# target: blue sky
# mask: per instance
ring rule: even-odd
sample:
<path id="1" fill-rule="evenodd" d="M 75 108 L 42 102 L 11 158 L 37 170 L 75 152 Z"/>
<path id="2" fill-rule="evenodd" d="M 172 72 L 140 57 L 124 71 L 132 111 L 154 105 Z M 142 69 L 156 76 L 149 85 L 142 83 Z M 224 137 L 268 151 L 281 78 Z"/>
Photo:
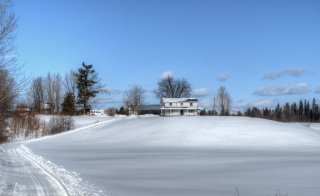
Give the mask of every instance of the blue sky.
<path id="1" fill-rule="evenodd" d="M 79 0 L 75 1 L 57 0 L 53 1 L 39 0 L 24 1 L 13 0 L 13 11 L 19 17 L 16 42 L 19 64 L 24 64 L 25 72 L 34 76 L 43 76 L 49 71 L 63 74 L 80 66 L 82 62 L 93 64 L 104 84 L 113 91 L 107 95 L 99 95 L 99 107 L 120 106 L 122 102 L 123 92 L 135 84 L 143 86 L 147 91 L 147 103 L 158 103 L 152 92 L 157 86 L 157 82 L 163 73 L 173 73 L 175 77 L 188 79 L 194 90 L 194 96 L 198 98 L 202 106 L 209 108 L 216 91 L 222 85 L 226 86 L 233 99 L 233 106 L 235 110 L 251 105 L 262 106 L 273 106 L 276 102 L 296 101 L 301 98 L 320 98 L 320 0 L 256 0 L 252 1 L 176 0 Z"/>

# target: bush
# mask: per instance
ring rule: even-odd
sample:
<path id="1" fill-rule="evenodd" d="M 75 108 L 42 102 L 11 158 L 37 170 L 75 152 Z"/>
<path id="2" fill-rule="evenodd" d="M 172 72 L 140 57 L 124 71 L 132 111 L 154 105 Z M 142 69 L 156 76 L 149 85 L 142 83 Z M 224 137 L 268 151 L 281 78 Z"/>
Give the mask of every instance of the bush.
<path id="1" fill-rule="evenodd" d="M 40 132 L 41 128 L 40 123 L 40 119 L 36 117 L 32 114 L 27 113 L 29 112 L 14 111 L 12 115 L 10 126 L 10 135 L 12 139 L 19 137 L 23 137 L 25 138 L 30 137 L 34 137 L 36 138 L 43 135 Z"/>
<path id="2" fill-rule="evenodd" d="M 115 116 L 117 112 L 116 108 L 108 108 L 106 113 L 107 113 L 108 116 L 114 117 Z"/>
<path id="3" fill-rule="evenodd" d="M 0 123 L 0 144 L 6 142 L 8 139 L 8 133 L 6 129 L 6 125 L 4 117 L 3 118 L 0 114 L 0 122 L 4 122 L 5 123 Z"/>
<path id="4" fill-rule="evenodd" d="M 46 132 L 49 134 L 55 134 L 70 130 L 74 128 L 74 121 L 72 117 L 70 116 L 56 116 L 51 118 L 47 126 L 46 127 Z"/>

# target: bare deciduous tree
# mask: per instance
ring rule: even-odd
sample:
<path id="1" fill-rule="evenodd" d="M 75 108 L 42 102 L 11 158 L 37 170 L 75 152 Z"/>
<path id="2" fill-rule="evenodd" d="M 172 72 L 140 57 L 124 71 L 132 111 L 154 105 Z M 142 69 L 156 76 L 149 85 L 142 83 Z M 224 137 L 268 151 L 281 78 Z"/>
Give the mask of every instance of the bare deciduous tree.
<path id="1" fill-rule="evenodd" d="M 9 11 L 10 4 L 2 2 L 0 2 L 0 69 L 8 69 L 10 65 L 12 65 L 13 62 L 14 64 L 16 59 L 15 57 L 14 50 L 14 46 L 12 43 L 15 37 L 14 32 L 17 26 L 16 18 L 14 14 L 15 13 L 11 13 L 7 12 Z"/>
<path id="2" fill-rule="evenodd" d="M 59 73 L 54 75 L 53 85 L 54 99 L 55 97 L 54 101 L 55 107 L 54 106 L 55 110 L 55 113 L 59 114 L 60 112 L 61 100 L 61 96 L 62 80 L 60 75 Z"/>
<path id="3" fill-rule="evenodd" d="M 232 100 L 229 94 L 224 86 L 221 86 L 218 90 L 218 91 L 217 95 L 216 100 L 219 106 L 220 110 L 220 115 L 222 115 L 226 116 L 230 115 L 231 106 Z"/>
<path id="4" fill-rule="evenodd" d="M 158 88 L 156 92 L 157 97 L 160 98 L 162 97 L 173 98 L 190 97 L 192 89 L 190 83 L 185 79 L 174 79 L 173 76 L 167 76 L 159 81 L 158 84 Z"/>
<path id="5" fill-rule="evenodd" d="M 10 72 L 11 65 L 15 63 L 16 58 L 13 52 L 14 46 L 13 42 L 14 38 L 14 32 L 16 28 L 16 18 L 14 14 L 9 12 L 9 7 L 8 3 L 0 2 L 0 143 L 3 142 L 7 139 L 6 130 L 7 125 L 6 121 L 6 117 L 7 111 L 13 103 L 18 93 L 17 85 L 15 80 Z"/>
<path id="6" fill-rule="evenodd" d="M 49 71 L 45 80 L 45 88 L 47 99 L 47 101 L 49 105 L 49 112 L 52 116 L 54 113 L 54 109 L 55 103 L 54 105 L 55 101 L 53 88 L 53 79 L 50 72 Z"/>
<path id="7" fill-rule="evenodd" d="M 64 86 L 66 93 L 71 93 L 74 97 L 76 96 L 77 80 L 77 79 L 75 75 L 75 71 L 71 70 L 70 72 L 65 74 L 64 81 Z"/>
<path id="8" fill-rule="evenodd" d="M 53 74 L 53 75 L 49 72 L 45 80 L 45 89 L 47 97 L 47 102 L 49 103 L 50 107 L 49 109 L 51 114 L 59 113 L 60 112 L 61 96 L 61 86 L 62 82 L 60 74 Z"/>
<path id="9" fill-rule="evenodd" d="M 144 96 L 145 90 L 141 87 L 136 85 L 125 93 L 124 103 L 128 109 L 129 109 L 132 114 L 138 115 L 144 102 Z"/>
<path id="10" fill-rule="evenodd" d="M 44 93 L 45 95 L 44 88 L 44 80 L 41 78 L 43 77 L 36 77 L 38 78 L 34 79 L 31 85 L 30 94 L 32 100 L 32 104 L 35 111 L 39 113 L 41 113 L 42 109 L 43 109 L 44 101 Z"/>

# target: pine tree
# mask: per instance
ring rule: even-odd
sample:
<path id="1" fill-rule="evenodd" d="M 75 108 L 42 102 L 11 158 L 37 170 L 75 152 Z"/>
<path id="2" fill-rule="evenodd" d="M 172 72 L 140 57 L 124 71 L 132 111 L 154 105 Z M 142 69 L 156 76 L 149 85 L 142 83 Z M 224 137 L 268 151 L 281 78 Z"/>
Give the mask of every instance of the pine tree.
<path id="1" fill-rule="evenodd" d="M 300 100 L 299 104 L 299 108 L 298 112 L 299 116 L 299 120 L 300 122 L 303 121 L 304 111 L 304 109 L 302 100 Z"/>
<path id="2" fill-rule="evenodd" d="M 292 119 L 290 120 L 296 121 L 297 119 L 298 113 L 297 104 L 294 102 L 291 106 Z"/>
<path id="3" fill-rule="evenodd" d="M 263 118 L 268 119 L 270 118 L 270 115 L 271 111 L 266 107 L 267 108 L 263 109 Z"/>
<path id="4" fill-rule="evenodd" d="M 85 113 L 90 109 L 89 100 L 91 98 L 95 97 L 98 92 L 96 85 L 98 82 L 97 75 L 92 67 L 94 66 L 92 65 L 86 65 L 83 61 L 82 66 L 82 67 L 78 69 L 78 71 L 75 75 L 77 80 L 78 98 L 78 103 L 83 105 L 83 113 Z"/>
<path id="5" fill-rule="evenodd" d="M 305 100 L 304 103 L 304 121 L 306 121 L 306 122 L 310 120 L 310 106 L 309 101 Z"/>
<path id="6" fill-rule="evenodd" d="M 315 105 L 314 118 L 315 122 L 318 122 L 319 121 L 320 113 L 318 104 Z"/>
<path id="7" fill-rule="evenodd" d="M 314 97 L 312 101 L 312 105 L 311 108 L 312 106 L 310 113 L 310 118 L 311 122 L 315 121 L 316 109 L 317 105 L 316 100 Z"/>
<path id="8" fill-rule="evenodd" d="M 67 115 L 72 115 L 76 114 L 76 108 L 75 101 L 74 97 L 72 93 L 66 93 L 65 98 L 64 96 L 64 100 L 62 104 L 62 114 Z"/>
<path id="9" fill-rule="evenodd" d="M 282 108 L 280 108 L 280 104 L 278 103 L 275 109 L 274 114 L 274 120 L 280 121 L 282 116 Z"/>

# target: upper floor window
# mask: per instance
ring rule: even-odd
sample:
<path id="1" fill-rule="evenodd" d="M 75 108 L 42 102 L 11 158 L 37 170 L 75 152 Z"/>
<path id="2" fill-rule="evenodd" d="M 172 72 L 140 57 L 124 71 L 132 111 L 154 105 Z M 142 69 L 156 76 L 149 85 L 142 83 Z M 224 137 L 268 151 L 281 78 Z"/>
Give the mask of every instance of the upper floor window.
<path id="1" fill-rule="evenodd" d="M 193 103 L 190 103 L 190 106 L 193 106 Z"/>
<path id="2" fill-rule="evenodd" d="M 170 106 L 172 106 L 172 103 L 169 103 Z"/>
<path id="3" fill-rule="evenodd" d="M 182 106 L 183 106 L 183 103 L 179 104 Z"/>

